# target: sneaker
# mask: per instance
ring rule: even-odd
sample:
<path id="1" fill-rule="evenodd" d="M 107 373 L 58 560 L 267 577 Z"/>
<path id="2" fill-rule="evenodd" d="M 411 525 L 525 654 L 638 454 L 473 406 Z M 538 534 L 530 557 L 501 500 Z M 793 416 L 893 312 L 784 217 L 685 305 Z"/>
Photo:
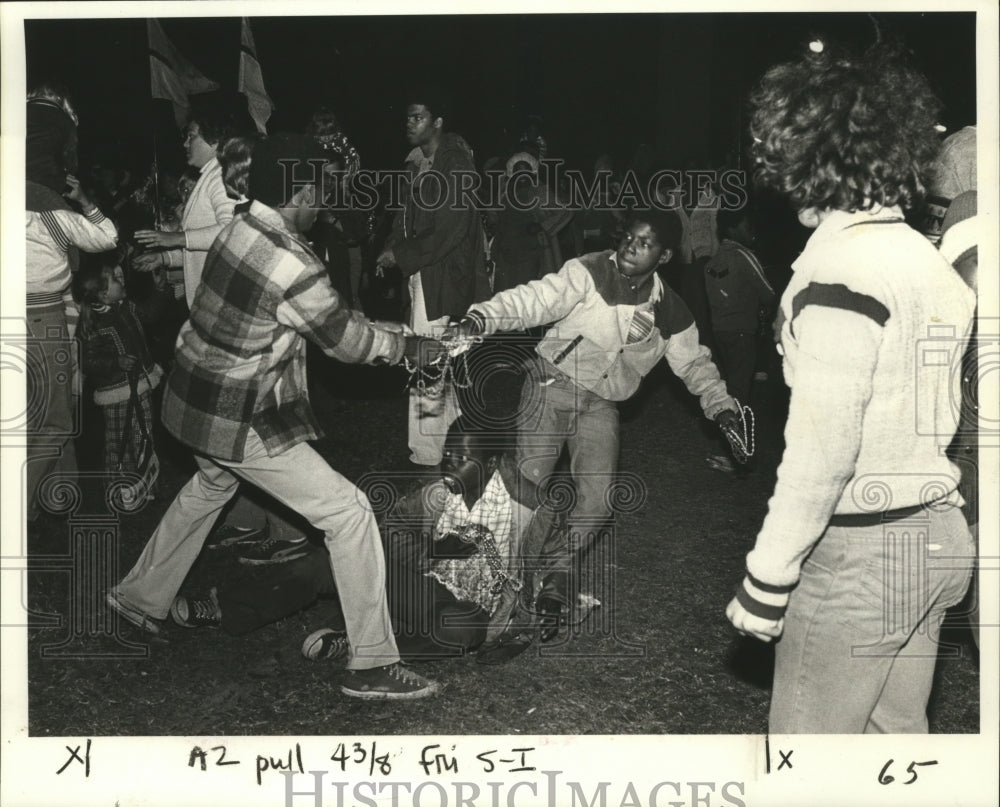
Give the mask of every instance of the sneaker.
<path id="1" fill-rule="evenodd" d="M 341 693 L 351 697 L 373 700 L 397 700 L 426 698 L 435 694 L 441 689 L 438 683 L 423 677 L 398 663 L 364 670 L 348 670 L 341 686 Z"/>
<path id="2" fill-rule="evenodd" d="M 260 541 L 264 536 L 266 528 L 240 527 L 226 523 L 214 531 L 205 544 L 206 548 L 213 549 L 222 548 L 247 543 L 254 543 Z"/>
<path id="3" fill-rule="evenodd" d="M 289 561 L 305 556 L 309 551 L 310 545 L 305 535 L 293 540 L 286 540 L 278 538 L 269 538 L 246 547 L 241 547 L 238 561 L 243 564 L 250 565 L 264 565 L 281 563 Z"/>
<path id="4" fill-rule="evenodd" d="M 171 606 L 170 614 L 174 622 L 183 627 L 189 628 L 204 627 L 220 627 L 222 614 L 218 599 L 217 589 L 213 587 L 209 592 L 207 597 L 202 599 L 195 599 L 177 596 Z"/>
<path id="5" fill-rule="evenodd" d="M 708 464 L 712 469 L 728 473 L 732 473 L 736 471 L 736 466 L 730 458 L 724 455 L 717 454 L 715 455 L 709 455 L 706 459 Z"/>
<path id="6" fill-rule="evenodd" d="M 148 615 L 124 599 L 115 590 L 108 590 L 105 601 L 112 611 L 141 630 L 155 636 L 161 633 L 161 621 Z"/>
<path id="7" fill-rule="evenodd" d="M 316 631 L 305 638 L 301 649 L 302 655 L 307 659 L 315 661 L 326 660 L 334 661 L 346 656 L 349 650 L 349 644 L 346 633 L 342 631 L 339 632 L 329 628 L 325 628 Z"/>

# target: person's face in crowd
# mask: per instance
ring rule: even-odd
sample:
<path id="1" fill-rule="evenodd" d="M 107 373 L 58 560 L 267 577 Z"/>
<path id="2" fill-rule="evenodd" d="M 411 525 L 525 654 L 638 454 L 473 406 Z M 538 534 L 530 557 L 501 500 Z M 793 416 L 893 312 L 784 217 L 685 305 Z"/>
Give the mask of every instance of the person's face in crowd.
<path id="1" fill-rule="evenodd" d="M 110 273 L 106 275 L 106 286 L 104 290 L 101 294 L 101 299 L 105 304 L 112 305 L 122 301 L 126 297 L 124 279 L 124 273 L 121 266 L 116 266 Z"/>
<path id="2" fill-rule="evenodd" d="M 434 118 L 429 110 L 423 104 L 413 104 L 408 106 L 406 132 L 408 142 L 413 146 L 424 146 L 433 141 L 439 134 L 443 123 L 441 118 Z"/>
<path id="3" fill-rule="evenodd" d="M 622 236 L 617 252 L 618 270 L 627 277 L 640 277 L 653 271 L 658 265 L 668 262 L 673 252 L 661 244 L 657 235 L 649 224 L 641 221 L 635 221 Z"/>
<path id="4" fill-rule="evenodd" d="M 475 444 L 471 437 L 464 435 L 449 435 L 444 446 L 441 467 L 442 481 L 451 493 L 463 495 L 469 508 L 482 495 L 490 475 L 496 466 L 495 456 L 485 449 Z"/>
<path id="5" fill-rule="evenodd" d="M 216 155 L 218 144 L 210 144 L 201 136 L 199 124 L 193 122 L 188 125 L 184 145 L 188 164 L 200 169 Z"/>
<path id="6" fill-rule="evenodd" d="M 299 233 L 304 233 L 311 229 L 315 223 L 320 210 L 317 200 L 319 191 L 314 183 L 300 187 L 280 210 L 286 221 L 292 229 Z"/>

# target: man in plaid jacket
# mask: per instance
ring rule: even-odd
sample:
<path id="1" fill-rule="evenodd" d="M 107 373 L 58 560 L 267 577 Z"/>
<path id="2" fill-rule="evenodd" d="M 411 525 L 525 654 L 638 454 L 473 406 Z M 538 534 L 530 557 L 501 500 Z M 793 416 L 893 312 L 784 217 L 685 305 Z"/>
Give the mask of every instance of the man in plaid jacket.
<path id="1" fill-rule="evenodd" d="M 397 364 L 405 356 L 413 360 L 438 352 L 439 343 L 376 329 L 361 315 L 345 307 L 330 283 L 324 265 L 298 235 L 314 223 L 323 154 L 311 139 L 296 135 L 275 135 L 255 146 L 249 177 L 250 200 L 211 246 L 189 319 L 178 337 L 177 360 L 164 393 L 163 414 L 165 428 L 196 452 L 197 472 L 174 499 L 132 570 L 108 595 L 109 606 L 119 615 L 147 631 L 156 633 L 217 517 L 244 479 L 299 513 L 323 533 L 344 612 L 352 654 L 342 692 L 369 699 L 414 698 L 433 694 L 438 686 L 400 666 L 385 597 L 385 565 L 377 525 L 364 494 L 323 460 L 306 442 L 319 437 L 320 428 L 309 404 L 306 374 L 306 338 L 338 361 Z M 315 180 L 300 181 L 310 170 Z"/>

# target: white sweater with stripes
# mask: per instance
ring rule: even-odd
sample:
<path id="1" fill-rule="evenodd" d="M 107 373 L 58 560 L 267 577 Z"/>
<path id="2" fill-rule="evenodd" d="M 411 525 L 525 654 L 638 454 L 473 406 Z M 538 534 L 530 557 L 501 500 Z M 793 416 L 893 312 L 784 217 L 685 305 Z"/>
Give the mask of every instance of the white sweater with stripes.
<path id="1" fill-rule="evenodd" d="M 954 371 L 966 347 L 976 298 L 947 262 L 925 238 L 905 224 L 899 208 L 884 208 L 871 212 L 833 212 L 819 225 L 793 267 L 794 275 L 781 300 L 783 372 L 791 393 L 784 452 L 767 515 L 747 560 L 748 575 L 740 599 L 751 613 L 777 619 L 798 579 L 801 565 L 834 514 L 874 513 L 926 503 L 955 493 L 959 472 L 943 453 L 957 428 L 960 373 Z"/>
<path id="2" fill-rule="evenodd" d="M 60 303 L 71 282 L 69 250 L 73 245 L 85 252 L 97 253 L 113 249 L 117 243 L 117 230 L 113 222 L 105 217 L 96 206 L 85 216 L 69 210 L 26 211 L 26 291 L 28 308 Z"/>

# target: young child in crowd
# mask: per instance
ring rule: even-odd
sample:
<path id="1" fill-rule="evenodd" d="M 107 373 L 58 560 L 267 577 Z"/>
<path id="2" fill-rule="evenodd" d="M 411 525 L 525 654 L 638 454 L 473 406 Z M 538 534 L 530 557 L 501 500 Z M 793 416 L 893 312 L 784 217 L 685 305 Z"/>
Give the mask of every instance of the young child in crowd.
<path id="1" fill-rule="evenodd" d="M 155 319 L 156 301 L 142 313 L 137 305 L 127 298 L 123 271 L 118 251 L 95 254 L 91 260 L 86 260 L 75 278 L 77 297 L 82 305 L 78 334 L 81 345 L 82 368 L 93 390 L 94 401 L 100 408 L 104 421 L 104 469 L 135 471 L 137 450 L 143 437 L 138 417 L 144 418 L 147 432 L 151 435 L 153 425 L 152 392 L 161 381 L 164 372 L 152 359 L 141 321 Z M 132 395 L 137 395 L 139 412 L 133 412 L 130 434 L 123 434 Z M 161 270 L 154 275 L 158 297 L 165 295 L 165 275 Z"/>
<path id="2" fill-rule="evenodd" d="M 760 311 L 771 304 L 774 294 L 760 262 L 750 248 L 755 236 L 748 210 L 744 208 L 736 211 L 724 209 L 718 211 L 717 222 L 720 247 L 704 266 L 704 281 L 709 307 L 716 358 L 729 392 L 743 405 L 749 405 L 757 355 L 757 333 Z M 716 452 L 707 457 L 709 465 L 717 470 L 731 472 L 736 468 L 726 453 Z"/>

